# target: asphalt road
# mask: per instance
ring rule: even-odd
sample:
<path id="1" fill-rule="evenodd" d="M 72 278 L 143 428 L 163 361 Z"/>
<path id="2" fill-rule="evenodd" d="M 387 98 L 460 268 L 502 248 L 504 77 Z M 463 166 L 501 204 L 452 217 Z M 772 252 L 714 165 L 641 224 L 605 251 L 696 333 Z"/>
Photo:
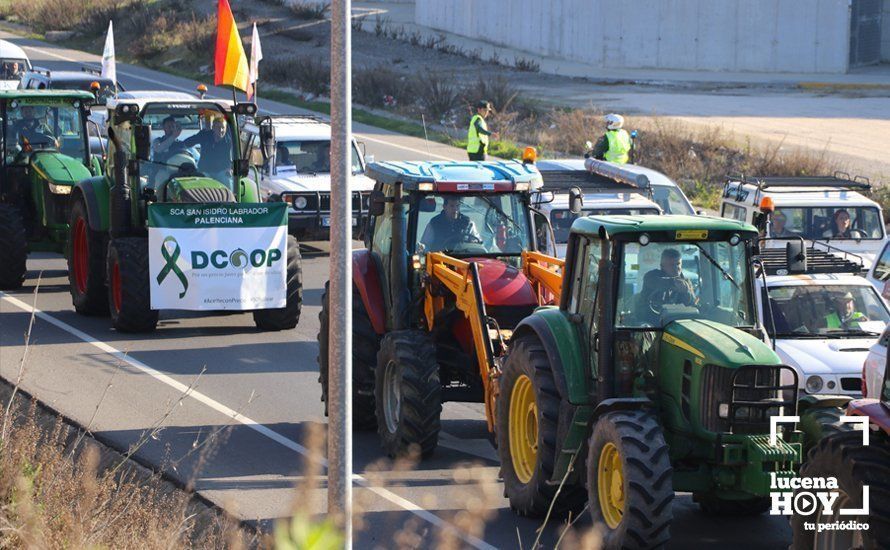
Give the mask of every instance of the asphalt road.
<path id="1" fill-rule="evenodd" d="M 53 255 L 32 255 L 26 286 L 18 292 L 0 293 L 0 375 L 92 431 L 101 440 L 195 487 L 201 494 L 239 518 L 268 525 L 277 518 L 287 517 L 296 506 L 321 514 L 325 512 L 325 477 L 304 466 L 308 455 L 325 450 L 317 441 L 325 426 L 316 361 L 319 304 L 329 265 L 324 243 L 310 243 L 304 250 L 304 309 L 298 328 L 278 333 L 259 333 L 247 314 L 207 316 L 165 312 L 156 333 L 134 337 L 112 331 L 107 318 L 77 316 L 71 305 L 64 258 Z M 354 466 L 357 473 L 355 499 L 362 516 L 354 537 L 356 548 L 431 547 L 452 536 L 461 547 L 494 548 L 530 547 L 540 522 L 519 518 L 507 508 L 480 406 L 449 403 L 444 407 L 442 444 L 432 459 L 415 466 L 395 465 L 384 459 L 374 433 L 355 433 Z M 703 516 L 687 496 L 679 496 L 674 505 L 673 548 L 786 548 L 791 539 L 786 521 L 771 517 L 714 519 Z M 376 159 L 462 158 L 461 151 L 356 123 L 355 131 Z M 58 69 L 97 62 L 96 56 L 1 33 L 23 46 L 36 64 Z M 196 82 L 137 67 L 118 65 L 118 76 L 128 89 L 166 89 L 193 91 Z M 545 529 L 541 543 L 551 548 L 562 529 L 558 524 Z M 271 112 L 299 112 L 295 108 L 260 99 L 260 107 Z M 32 310 L 36 314 L 28 348 L 24 345 Z M 586 514 L 577 526 L 590 527 Z M 211 89 L 211 94 L 227 97 L 226 92 Z"/>

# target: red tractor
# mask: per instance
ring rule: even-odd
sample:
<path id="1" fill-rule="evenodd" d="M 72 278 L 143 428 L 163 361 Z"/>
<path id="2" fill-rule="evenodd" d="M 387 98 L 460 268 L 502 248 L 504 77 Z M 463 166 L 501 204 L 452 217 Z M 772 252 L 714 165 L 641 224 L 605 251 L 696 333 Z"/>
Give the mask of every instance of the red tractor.
<path id="1" fill-rule="evenodd" d="M 534 165 L 511 162 L 387 162 L 370 164 L 366 173 L 377 182 L 370 198 L 369 219 L 365 232 L 366 248 L 353 253 L 353 415 L 355 428 L 378 429 L 385 452 L 395 456 L 415 445 L 425 457 L 437 447 L 443 401 L 484 402 L 489 429 L 493 430 L 498 367 L 514 327 L 537 306 L 558 294 L 560 279 L 555 273 L 563 262 L 535 253 L 550 228 L 546 218 L 531 207 L 532 194 L 541 187 L 541 177 Z M 322 399 L 327 401 L 328 375 L 328 297 L 325 291 L 320 317 L 319 358 Z"/>

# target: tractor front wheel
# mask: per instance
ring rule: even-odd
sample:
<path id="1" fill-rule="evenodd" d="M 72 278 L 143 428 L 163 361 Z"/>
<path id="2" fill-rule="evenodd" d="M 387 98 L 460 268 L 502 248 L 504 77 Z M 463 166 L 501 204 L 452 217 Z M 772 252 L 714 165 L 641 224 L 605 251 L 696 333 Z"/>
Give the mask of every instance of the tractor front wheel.
<path id="1" fill-rule="evenodd" d="M 274 309 L 254 310 L 253 315 L 255 325 L 262 330 L 271 331 L 276 331 L 294 328 L 298 324 L 302 306 L 302 275 L 301 256 L 297 240 L 288 234 L 287 241 L 286 305 L 282 308 Z"/>
<path id="2" fill-rule="evenodd" d="M 0 290 L 14 290 L 20 288 L 24 281 L 26 273 L 26 263 L 28 252 L 28 246 L 26 230 L 23 218 L 19 209 L 13 205 L 7 204 L 0 204 Z"/>
<path id="3" fill-rule="evenodd" d="M 158 320 L 158 311 L 150 309 L 150 300 L 148 239 L 138 238 L 118 238 L 109 242 L 107 260 L 108 300 L 112 323 L 115 329 L 122 332 L 149 332 L 155 330 Z"/>
<path id="4" fill-rule="evenodd" d="M 581 509 L 587 496 L 583 486 L 569 485 L 562 487 L 557 497 L 558 485 L 551 484 L 558 449 L 557 424 L 560 398 L 555 385 L 549 360 L 539 340 L 533 336 L 526 336 L 516 340 L 499 379 L 499 397 L 497 401 L 496 422 L 497 444 L 505 490 L 511 506 L 517 513 L 524 516 L 544 517 L 550 509 L 554 498 L 559 499 L 553 505 L 553 511 L 558 515 Z"/>
<path id="5" fill-rule="evenodd" d="M 375 396 L 378 431 L 383 449 L 392 457 L 418 452 L 423 457 L 429 457 L 437 446 L 442 406 L 441 401 L 441 389 L 435 344 L 428 333 L 416 330 L 401 330 L 384 335 L 378 354 L 375 375 Z"/>
<path id="6" fill-rule="evenodd" d="M 827 436 L 852 430 L 854 425 L 840 422 L 840 417 L 846 414 L 845 408 L 835 406 L 812 407 L 802 412 L 800 421 L 798 425 L 804 436 L 803 447 L 803 455 L 805 460 L 808 453 L 820 440 Z"/>
<path id="7" fill-rule="evenodd" d="M 648 411 L 631 410 L 608 412 L 597 420 L 590 440 L 587 468 L 588 490 L 590 509 L 594 525 L 603 528 L 603 549 L 660 548 L 669 541 L 673 499 L 672 474 L 668 448 L 661 428 L 654 413 Z"/>
<path id="8" fill-rule="evenodd" d="M 102 232 L 91 230 L 89 223 L 86 204 L 82 198 L 75 201 L 70 217 L 67 255 L 69 287 L 75 311 L 82 315 L 108 315 L 108 292 L 106 288 L 106 238 Z"/>

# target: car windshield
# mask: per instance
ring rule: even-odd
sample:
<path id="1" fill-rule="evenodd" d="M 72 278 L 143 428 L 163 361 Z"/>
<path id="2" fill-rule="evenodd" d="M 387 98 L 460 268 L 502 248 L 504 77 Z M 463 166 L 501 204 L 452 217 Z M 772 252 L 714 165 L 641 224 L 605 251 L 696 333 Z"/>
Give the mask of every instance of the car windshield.
<path id="1" fill-rule="evenodd" d="M 84 128 L 80 101 L 66 98 L 53 99 L 45 98 L 23 98 L 8 102 L 6 106 L 4 125 L 4 157 L 6 164 L 27 164 L 31 152 L 42 150 L 56 150 L 73 158 L 86 159 L 86 144 L 84 138 Z"/>
<path id="2" fill-rule="evenodd" d="M 650 243 L 645 246 L 635 243 L 624 243 L 616 314 L 616 326 L 620 328 L 660 328 L 673 320 L 685 318 L 709 319 L 733 327 L 752 327 L 755 321 L 749 274 L 749 265 L 744 242 L 732 246 L 729 242 L 685 241 L 665 243 Z"/>
<path id="3" fill-rule="evenodd" d="M 664 214 L 687 215 L 695 215 L 695 210 L 683 194 L 678 187 L 670 185 L 652 185 L 652 200 L 657 203 L 662 210 Z"/>
<path id="4" fill-rule="evenodd" d="M 421 198 L 417 217 L 416 250 L 421 252 L 445 251 L 458 256 L 477 255 L 482 254 L 517 255 L 530 247 L 530 233 L 528 228 L 527 207 L 516 194 L 498 194 L 492 193 L 475 195 L 461 193 L 441 195 L 426 195 Z"/>
<path id="5" fill-rule="evenodd" d="M 769 308 L 772 312 L 773 323 L 766 322 L 768 330 L 777 337 L 796 338 L 819 337 L 879 336 L 890 319 L 887 308 L 871 285 L 830 285 L 808 284 L 804 286 L 769 286 Z M 765 317 L 769 310 L 764 308 Z"/>
<path id="6" fill-rule="evenodd" d="M 141 174 L 144 184 L 157 189 L 172 177 L 184 177 L 202 175 L 215 179 L 233 190 L 233 160 L 235 156 L 235 142 L 229 118 L 217 105 L 181 103 L 151 104 L 146 107 L 142 116 L 143 123 L 151 128 L 151 146 L 149 159 L 141 159 Z"/>
<path id="7" fill-rule="evenodd" d="M 551 210 L 550 217 L 556 243 L 565 245 L 568 241 L 569 233 L 572 224 L 578 217 L 600 215 L 655 215 L 659 214 L 659 210 L 655 208 L 592 208 L 590 209 L 584 208 L 580 214 L 573 214 L 569 209 L 557 209 Z"/>
<path id="8" fill-rule="evenodd" d="M 22 75 L 24 71 L 28 70 L 28 64 L 25 59 L 15 58 L 0 58 L 0 80 L 13 80 L 17 81 L 21 80 Z"/>
<path id="9" fill-rule="evenodd" d="M 312 174 L 325 173 L 330 173 L 330 140 L 290 140 L 286 141 L 278 141 L 276 145 L 276 171 L 285 173 L 289 171 Z M 359 153 L 353 143 L 352 150 L 352 173 L 358 173 L 362 171 Z"/>
<path id="10" fill-rule="evenodd" d="M 857 207 L 825 206 L 823 207 L 787 207 L 777 208 L 771 217 L 771 236 L 780 237 L 791 237 L 798 236 L 809 239 L 828 239 L 837 240 L 860 239 L 882 239 L 884 235 L 878 207 Z"/>

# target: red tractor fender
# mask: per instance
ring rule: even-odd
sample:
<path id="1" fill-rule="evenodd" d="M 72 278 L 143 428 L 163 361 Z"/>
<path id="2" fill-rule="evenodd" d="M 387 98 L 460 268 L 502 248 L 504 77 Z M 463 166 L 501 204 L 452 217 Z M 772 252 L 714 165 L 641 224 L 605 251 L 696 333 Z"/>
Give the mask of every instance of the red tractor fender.
<path id="1" fill-rule="evenodd" d="M 382 334 L 386 331 L 385 308 L 381 282 L 378 272 L 376 263 L 371 256 L 370 251 L 366 249 L 353 251 L 353 283 L 359 294 L 370 319 L 372 326 L 377 334 Z"/>
<path id="2" fill-rule="evenodd" d="M 876 427 L 890 436 L 890 413 L 882 404 L 880 400 L 876 399 L 858 399 L 850 402 L 847 408 L 847 415 L 852 416 L 863 416 L 868 417 L 871 425 Z"/>

